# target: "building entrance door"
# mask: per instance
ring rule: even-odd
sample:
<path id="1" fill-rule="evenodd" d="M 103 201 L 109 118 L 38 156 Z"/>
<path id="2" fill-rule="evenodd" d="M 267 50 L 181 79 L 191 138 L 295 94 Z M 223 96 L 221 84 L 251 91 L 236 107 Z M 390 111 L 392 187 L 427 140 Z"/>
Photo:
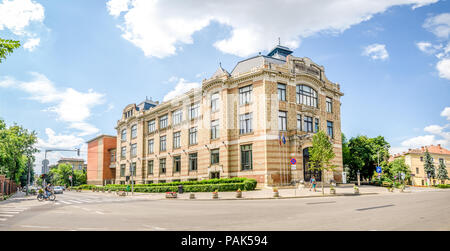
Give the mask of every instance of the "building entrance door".
<path id="1" fill-rule="evenodd" d="M 218 180 L 220 177 L 220 172 L 216 171 L 218 172 L 211 172 L 210 174 L 210 178 L 213 179 L 217 178 Z"/>
<path id="2" fill-rule="evenodd" d="M 306 182 L 310 181 L 311 177 L 314 176 L 316 180 L 317 181 L 321 181 L 321 172 L 317 170 L 310 170 L 309 167 L 310 167 L 309 160 L 309 148 L 305 148 L 304 150 L 303 148 L 303 163 L 304 177 L 304 181 Z"/>

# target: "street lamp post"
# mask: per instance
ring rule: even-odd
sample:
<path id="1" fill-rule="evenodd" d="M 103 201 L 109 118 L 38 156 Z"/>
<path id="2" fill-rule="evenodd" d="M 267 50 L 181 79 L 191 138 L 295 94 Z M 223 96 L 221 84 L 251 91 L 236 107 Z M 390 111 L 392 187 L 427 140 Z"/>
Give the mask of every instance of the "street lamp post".
<path id="1" fill-rule="evenodd" d="M 358 169 L 357 174 L 358 187 L 360 187 L 360 172 Z"/>

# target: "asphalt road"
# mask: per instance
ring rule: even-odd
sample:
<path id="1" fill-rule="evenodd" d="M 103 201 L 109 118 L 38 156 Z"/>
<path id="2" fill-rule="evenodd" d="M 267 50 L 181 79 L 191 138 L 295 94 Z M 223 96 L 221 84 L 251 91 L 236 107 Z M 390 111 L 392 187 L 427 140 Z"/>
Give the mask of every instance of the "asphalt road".
<path id="1" fill-rule="evenodd" d="M 450 230 L 450 190 L 437 190 L 424 192 L 355 196 L 269 200 L 214 200 L 209 201 L 183 200 L 151 200 L 143 196 L 128 197 L 124 198 L 109 194 L 67 192 L 57 196 L 57 201 L 53 202 L 22 201 L 6 204 L 0 204 L 0 231 L 33 230 L 60 230 L 64 231 L 103 230 L 109 231 L 122 230 L 143 230 L 147 231 L 174 230 L 200 231 L 217 230 L 239 230 L 260 231 L 283 230 Z"/>

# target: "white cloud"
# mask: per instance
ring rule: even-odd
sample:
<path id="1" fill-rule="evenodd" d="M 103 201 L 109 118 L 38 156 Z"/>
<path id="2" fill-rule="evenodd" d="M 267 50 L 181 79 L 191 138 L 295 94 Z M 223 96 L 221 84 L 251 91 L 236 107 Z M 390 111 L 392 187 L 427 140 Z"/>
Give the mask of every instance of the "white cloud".
<path id="1" fill-rule="evenodd" d="M 164 96 L 163 100 L 164 102 L 183 94 L 194 88 L 199 88 L 201 84 L 194 82 L 191 83 L 182 78 L 180 78 L 177 84 L 174 89 Z"/>
<path id="2" fill-rule="evenodd" d="M 441 38 L 448 39 L 450 34 L 450 13 L 444 13 L 439 15 L 431 17 L 425 20 L 425 22 L 423 25 L 423 27 L 435 34 L 437 37 Z"/>
<path id="3" fill-rule="evenodd" d="M 10 30 L 14 34 L 18 36 L 22 37 L 28 41 L 24 44 L 24 48 L 31 51 L 39 44 L 40 40 L 30 27 L 35 24 L 42 25 L 45 17 L 44 8 L 43 6 L 35 1 L 29 0 L 3 0 L 0 4 L 0 31 L 6 29 Z"/>
<path id="4" fill-rule="evenodd" d="M 439 77 L 444 78 L 450 80 L 450 58 L 445 58 L 441 60 L 436 64 L 436 69 L 438 70 L 439 76 Z"/>
<path id="5" fill-rule="evenodd" d="M 384 60 L 388 59 L 389 55 L 384 44 L 373 44 L 364 48 L 363 54 L 364 56 L 368 56 L 375 60 Z"/>
<path id="6" fill-rule="evenodd" d="M 33 51 L 35 48 L 36 47 L 40 44 L 40 38 L 34 38 L 30 39 L 22 46 L 26 49 L 30 51 Z"/>
<path id="7" fill-rule="evenodd" d="M 128 11 L 131 0 L 114 0 L 116 1 L 111 1 L 107 2 L 107 8 L 109 13 L 114 16 L 117 17 L 123 12 Z"/>
<path id="8" fill-rule="evenodd" d="M 418 148 L 422 146 L 442 144 L 441 145 L 446 148 L 450 148 L 450 123 L 442 126 L 438 125 L 431 125 L 424 128 L 425 133 L 426 132 L 430 134 L 415 137 L 405 140 L 401 142 L 401 146 L 396 146 L 391 149 L 391 153 L 397 153 L 405 151 L 408 149 Z M 447 118 L 447 120 L 450 120 L 450 107 L 446 107 L 441 113 L 440 115 Z"/>
<path id="9" fill-rule="evenodd" d="M 30 73 L 33 77 L 32 81 L 24 82 L 18 81 L 10 77 L 7 77 L 0 81 L 0 87 L 12 87 L 23 91 L 29 94 L 29 99 L 38 101 L 43 104 L 50 104 L 44 111 L 55 113 L 57 116 L 57 120 L 69 123 L 70 127 L 81 131 L 78 135 L 90 135 L 98 132 L 98 129 L 86 123 L 86 121 L 91 115 L 91 110 L 94 106 L 99 105 L 104 103 L 104 94 L 97 93 L 90 89 L 86 92 L 80 92 L 71 88 L 67 88 L 62 90 L 55 88 L 54 84 L 43 74 L 35 73 Z"/>
<path id="10" fill-rule="evenodd" d="M 433 54 L 437 51 L 442 48 L 442 45 L 440 44 L 438 45 L 434 45 L 429 42 L 419 42 L 415 45 L 423 52 L 424 52 L 428 54 Z"/>
<path id="11" fill-rule="evenodd" d="M 411 5 L 415 8 L 433 3 L 438 0 L 390 0 L 376 1 L 368 0 L 352 1 L 332 0 L 316 1 L 310 0 L 298 1 L 286 0 L 282 1 L 262 0 L 249 0 L 245 1 L 229 0 L 218 0 L 214 1 L 202 0 L 175 0 L 171 1 L 151 0 L 135 0 L 131 1 L 119 0 L 109 0 L 106 5 L 111 16 L 120 17 L 121 23 L 118 27 L 123 31 L 122 36 L 143 51 L 146 56 L 162 58 L 176 54 L 184 44 L 193 44 L 193 34 L 205 28 L 213 22 L 217 22 L 230 28 L 230 37 L 215 42 L 214 46 L 222 52 L 245 57 L 255 53 L 273 48 L 280 36 L 282 44 L 295 49 L 300 45 L 301 39 L 321 32 L 340 33 L 354 25 L 370 19 L 374 15 L 385 11 L 392 6 L 405 5 Z"/>
<path id="12" fill-rule="evenodd" d="M 441 116 L 446 117 L 447 120 L 450 120 L 450 107 L 446 107 L 441 113 Z"/>
<path id="13" fill-rule="evenodd" d="M 56 151 L 48 152 L 46 157 L 50 161 L 50 165 L 56 164 L 59 159 L 63 157 L 77 157 L 81 158 L 86 159 L 87 145 L 84 139 L 75 135 L 71 134 L 58 134 L 50 128 L 45 128 L 46 139 L 38 138 L 38 143 L 37 141 L 36 147 L 41 150 L 40 152 L 35 154 L 35 161 L 36 169 L 37 173 L 40 173 L 42 168 L 42 162 L 45 158 L 45 149 L 58 149 L 73 150 L 77 148 L 81 148 L 80 156 L 76 156 L 76 152 Z"/>

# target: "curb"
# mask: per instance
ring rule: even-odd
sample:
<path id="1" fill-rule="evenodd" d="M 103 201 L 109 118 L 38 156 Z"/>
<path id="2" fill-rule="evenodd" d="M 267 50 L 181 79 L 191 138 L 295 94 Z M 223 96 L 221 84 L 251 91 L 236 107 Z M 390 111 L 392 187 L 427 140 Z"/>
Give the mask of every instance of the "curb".
<path id="1" fill-rule="evenodd" d="M 239 200 L 265 200 L 276 199 L 274 200 L 281 199 L 293 199 L 312 198 L 316 198 L 321 197 L 319 198 L 327 197 L 348 196 L 372 195 L 380 194 L 378 193 L 362 193 L 358 194 L 348 193 L 347 194 L 323 195 L 303 196 L 299 196 L 279 197 L 269 197 L 249 198 L 226 198 L 210 199 L 189 199 L 173 198 L 176 199 L 180 200 L 199 201 L 210 201 Z M 162 198 L 160 199 L 156 199 L 159 200 L 167 200 L 167 198 Z"/>

